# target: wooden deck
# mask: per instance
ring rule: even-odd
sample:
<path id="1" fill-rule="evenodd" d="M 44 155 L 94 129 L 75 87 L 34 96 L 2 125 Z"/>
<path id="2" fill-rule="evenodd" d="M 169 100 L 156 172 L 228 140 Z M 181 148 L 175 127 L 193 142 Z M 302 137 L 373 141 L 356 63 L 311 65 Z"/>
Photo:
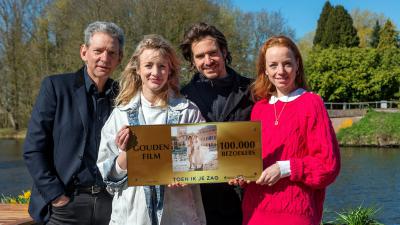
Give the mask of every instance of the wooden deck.
<path id="1" fill-rule="evenodd" d="M 28 205 L 26 204 L 0 204 L 0 225 L 31 225 L 35 224 L 30 216 L 29 217 L 28 210 Z"/>

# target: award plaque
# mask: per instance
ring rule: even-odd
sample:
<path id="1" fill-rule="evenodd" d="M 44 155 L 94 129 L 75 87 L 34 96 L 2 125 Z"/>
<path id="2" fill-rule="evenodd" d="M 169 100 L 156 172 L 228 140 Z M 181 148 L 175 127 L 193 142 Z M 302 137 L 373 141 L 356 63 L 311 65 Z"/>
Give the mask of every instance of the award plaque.
<path id="1" fill-rule="evenodd" d="M 178 182 L 185 183 L 216 183 L 225 182 L 236 177 L 242 177 L 246 180 L 255 181 L 261 175 L 262 169 L 261 144 L 261 127 L 259 122 L 210 122 L 208 123 L 165 125 L 154 125 L 132 126 L 130 128 L 132 134 L 127 152 L 128 172 L 128 186 L 134 186 L 151 185 L 170 184 Z"/>

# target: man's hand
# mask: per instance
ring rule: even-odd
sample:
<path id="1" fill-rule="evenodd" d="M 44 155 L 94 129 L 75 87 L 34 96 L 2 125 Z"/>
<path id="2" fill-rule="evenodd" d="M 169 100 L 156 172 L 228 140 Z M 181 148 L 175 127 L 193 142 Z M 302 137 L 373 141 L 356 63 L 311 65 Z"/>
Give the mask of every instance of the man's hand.
<path id="1" fill-rule="evenodd" d="M 53 203 L 51 203 L 53 207 L 62 207 L 66 205 L 70 202 L 70 198 L 64 195 L 62 195 L 56 198 L 56 199 L 51 202 Z"/>

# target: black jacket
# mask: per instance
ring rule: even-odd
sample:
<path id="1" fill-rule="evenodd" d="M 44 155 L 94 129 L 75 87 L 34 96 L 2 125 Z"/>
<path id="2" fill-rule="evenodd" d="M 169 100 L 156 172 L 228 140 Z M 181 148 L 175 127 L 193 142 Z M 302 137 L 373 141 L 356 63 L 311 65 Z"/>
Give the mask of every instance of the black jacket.
<path id="1" fill-rule="evenodd" d="M 254 103 L 252 99 L 249 87 L 252 81 L 251 79 L 241 76 L 232 69 L 227 66 L 228 77 L 218 80 L 208 80 L 205 76 L 198 73 L 194 74 L 193 78 L 186 86 L 182 88 L 181 93 L 197 105 L 207 122 L 242 121 L 249 121 L 251 110 Z M 238 194 L 234 187 L 224 183 L 219 183 L 215 184 L 201 184 L 202 197 L 208 225 L 241 225 L 242 221 L 242 217 L 241 202 Z M 222 106 L 218 101 L 221 101 Z"/>
<path id="2" fill-rule="evenodd" d="M 185 86 L 181 89 L 181 93 L 184 95 L 198 106 L 203 116 L 207 122 L 241 121 L 249 121 L 251 110 L 254 103 L 251 96 L 249 85 L 251 84 L 252 80 L 246 77 L 241 76 L 232 69 L 227 66 L 228 79 L 214 80 L 209 80 L 199 73 L 194 74 L 192 80 Z M 227 91 L 226 102 L 220 115 L 216 115 L 215 109 L 210 102 L 214 103 L 219 100 L 217 95 L 226 95 L 223 93 Z M 224 80 L 230 83 L 228 84 L 223 84 Z"/>
<path id="3" fill-rule="evenodd" d="M 48 220 L 49 216 L 51 201 L 65 192 L 66 186 L 71 180 L 73 176 L 79 169 L 82 162 L 87 136 L 89 116 L 87 99 L 84 78 L 84 68 L 81 69 L 75 73 L 55 75 L 44 78 L 35 104 L 33 108 L 24 145 L 24 152 L 23 154 L 26 165 L 33 179 L 33 184 L 31 198 L 29 206 L 29 212 L 32 218 L 38 222 Z M 112 91 L 112 99 L 117 95 L 117 83 L 113 82 Z"/>

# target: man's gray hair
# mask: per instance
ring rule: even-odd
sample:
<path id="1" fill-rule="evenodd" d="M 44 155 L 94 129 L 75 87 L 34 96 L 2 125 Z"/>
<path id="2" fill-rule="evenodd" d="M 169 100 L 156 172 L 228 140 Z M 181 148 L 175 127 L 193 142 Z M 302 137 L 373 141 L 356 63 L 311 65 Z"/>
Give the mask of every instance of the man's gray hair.
<path id="1" fill-rule="evenodd" d="M 100 32 L 108 34 L 112 37 L 117 39 L 119 43 L 119 48 L 121 52 L 123 51 L 124 43 L 124 33 L 122 29 L 114 23 L 110 22 L 98 21 L 96 21 L 88 25 L 84 31 L 84 43 L 87 47 L 88 46 L 90 45 L 90 40 L 93 35 L 98 32 Z"/>

